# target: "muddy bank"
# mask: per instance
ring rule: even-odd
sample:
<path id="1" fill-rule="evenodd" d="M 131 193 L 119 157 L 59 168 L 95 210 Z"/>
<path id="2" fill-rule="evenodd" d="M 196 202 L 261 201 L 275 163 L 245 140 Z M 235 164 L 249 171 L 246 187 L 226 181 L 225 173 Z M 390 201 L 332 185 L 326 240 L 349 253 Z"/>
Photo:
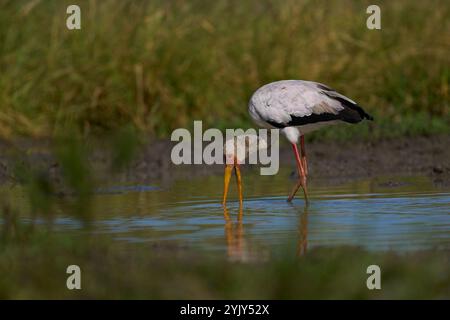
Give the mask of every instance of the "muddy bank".
<path id="1" fill-rule="evenodd" d="M 346 180 L 397 174 L 408 175 L 423 175 L 430 176 L 437 185 L 450 186 L 450 135 L 429 137 L 403 138 L 373 142 L 348 142 L 344 143 L 328 142 L 317 142 L 307 143 L 306 147 L 309 160 L 309 179 L 322 178 L 329 179 L 338 183 Z M 170 159 L 171 150 L 174 143 L 167 140 L 157 140 L 143 146 L 134 161 L 122 172 L 111 175 L 109 154 L 99 147 L 89 156 L 89 163 L 98 181 L 114 179 L 117 184 L 127 182 L 153 184 L 151 183 L 169 184 L 177 178 L 188 178 L 212 174 L 222 174 L 224 168 L 220 165 L 173 165 Z M 22 151 L 21 161 L 33 166 L 39 167 L 42 172 L 58 183 L 61 179 L 61 168 L 51 153 L 51 142 L 44 142 L 23 141 L 15 145 Z M 14 166 L 18 159 L 5 143 L 0 146 L 3 151 L 0 158 L 0 183 L 6 183 L 14 179 Z M 291 165 L 294 171 L 295 163 L 290 145 L 282 144 L 280 148 L 280 165 Z M 244 170 L 256 170 L 257 166 L 245 166 Z"/>
<path id="2" fill-rule="evenodd" d="M 309 165 L 309 179 L 322 178 L 332 180 L 337 183 L 355 179 L 388 175 L 424 175 L 432 177 L 434 183 L 450 186 L 450 136 L 434 136 L 430 137 L 404 138 L 371 142 L 342 143 L 330 142 L 317 142 L 307 143 L 306 148 Z M 169 181 L 177 177 L 183 177 L 187 178 L 211 174 L 223 174 L 223 165 L 173 165 L 170 160 L 170 154 L 173 143 L 169 141 L 157 141 L 145 147 L 140 155 L 127 172 L 128 178 L 132 180 L 150 182 L 155 179 Z M 280 148 L 280 165 L 292 166 L 293 174 L 295 169 L 295 162 L 292 151 L 291 146 L 283 143 Z M 246 165 L 243 170 L 258 170 L 257 166 Z"/>

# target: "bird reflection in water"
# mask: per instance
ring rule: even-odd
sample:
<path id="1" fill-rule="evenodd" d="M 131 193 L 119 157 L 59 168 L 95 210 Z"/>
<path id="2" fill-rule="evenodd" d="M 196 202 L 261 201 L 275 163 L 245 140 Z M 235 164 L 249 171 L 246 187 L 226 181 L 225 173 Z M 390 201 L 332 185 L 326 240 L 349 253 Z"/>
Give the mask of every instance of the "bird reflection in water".
<path id="1" fill-rule="evenodd" d="M 246 241 L 244 237 L 244 230 L 242 218 L 243 216 L 243 211 L 242 206 L 239 206 L 239 210 L 236 223 L 233 223 L 228 210 L 227 207 L 224 207 L 224 214 L 225 224 L 224 228 L 227 247 L 227 252 L 228 258 L 232 261 L 247 261 L 251 260 L 252 254 L 247 245 Z"/>
<path id="2" fill-rule="evenodd" d="M 302 255 L 306 254 L 307 250 L 308 242 L 308 207 L 306 204 L 302 213 L 300 213 L 298 225 L 298 233 L 297 250 L 296 252 L 298 257 L 302 256 Z"/>
<path id="3" fill-rule="evenodd" d="M 269 251 L 264 249 L 251 246 L 245 237 L 245 230 L 243 222 L 243 211 L 242 206 L 240 206 L 236 221 L 237 222 L 233 222 L 227 207 L 224 207 L 224 215 L 225 223 L 224 227 L 228 258 L 232 261 L 246 262 L 255 261 L 264 261 L 269 259 Z M 308 206 L 305 206 L 302 212 L 300 213 L 298 223 L 298 237 L 296 251 L 296 255 L 299 257 L 303 255 L 307 252 L 308 240 Z"/>

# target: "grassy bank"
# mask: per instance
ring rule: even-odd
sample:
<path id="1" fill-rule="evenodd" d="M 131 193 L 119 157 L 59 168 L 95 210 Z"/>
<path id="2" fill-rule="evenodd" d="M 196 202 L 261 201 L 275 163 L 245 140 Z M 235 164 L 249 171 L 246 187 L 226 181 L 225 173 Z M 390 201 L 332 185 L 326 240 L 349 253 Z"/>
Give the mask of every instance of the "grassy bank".
<path id="1" fill-rule="evenodd" d="M 131 123 L 140 132 L 156 136 L 167 136 L 174 128 L 191 126 L 194 119 L 202 119 L 205 127 L 248 127 L 247 102 L 250 95 L 258 86 L 271 81 L 290 78 L 309 79 L 326 83 L 352 97 L 374 115 L 377 121 L 373 126 L 363 125 L 356 128 L 335 128 L 317 134 L 316 138 L 356 135 L 378 137 L 412 134 L 450 133 L 449 95 L 450 7 L 448 1 L 384 1 L 379 4 L 382 11 L 382 29 L 374 32 L 366 28 L 368 1 L 166 1 L 78 1 L 82 15 L 82 30 L 70 31 L 65 28 L 66 10 L 71 1 L 24 1 L 0 0 L 0 137 L 8 138 L 19 135 L 52 136 L 71 126 L 84 135 L 104 133 Z"/>

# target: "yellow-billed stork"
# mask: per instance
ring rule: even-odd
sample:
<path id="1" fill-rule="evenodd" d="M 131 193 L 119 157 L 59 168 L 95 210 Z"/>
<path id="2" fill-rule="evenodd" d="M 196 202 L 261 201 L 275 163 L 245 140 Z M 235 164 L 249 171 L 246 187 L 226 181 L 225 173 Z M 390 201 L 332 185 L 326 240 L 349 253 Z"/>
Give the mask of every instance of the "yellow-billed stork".
<path id="1" fill-rule="evenodd" d="M 251 117 L 258 126 L 269 129 L 278 128 L 292 145 L 296 161 L 298 174 L 298 180 L 287 199 L 291 202 L 301 185 L 304 193 L 305 201 L 308 201 L 307 182 L 308 170 L 304 139 L 304 135 L 325 126 L 342 122 L 354 124 L 366 119 L 373 120 L 372 116 L 365 112 L 356 102 L 321 83 L 301 80 L 283 80 L 266 84 L 255 91 L 249 102 L 248 110 Z M 251 152 L 255 152 L 258 143 L 246 140 L 247 153 L 237 153 L 236 139 L 225 142 L 234 146 L 224 148 L 226 157 L 235 159 L 225 167 L 223 205 L 226 204 L 227 195 L 232 169 L 235 168 L 237 180 L 240 205 L 242 205 L 242 184 L 239 166 Z M 250 139 L 260 139 L 259 147 L 267 147 L 267 143 L 256 136 Z M 298 150 L 297 145 L 300 140 L 301 156 Z"/>

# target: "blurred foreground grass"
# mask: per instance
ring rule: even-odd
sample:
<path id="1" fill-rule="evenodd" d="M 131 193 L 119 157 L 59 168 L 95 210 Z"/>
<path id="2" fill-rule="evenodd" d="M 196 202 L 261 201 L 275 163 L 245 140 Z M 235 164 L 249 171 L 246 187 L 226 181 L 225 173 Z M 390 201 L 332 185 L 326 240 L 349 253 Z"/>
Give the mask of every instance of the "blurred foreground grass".
<path id="1" fill-rule="evenodd" d="M 201 254 L 175 247 L 168 248 L 143 244 L 128 244 L 105 238 L 82 236 L 58 235 L 36 232 L 32 234 L 9 230 L 8 236 L 1 239 L 0 272 L 4 275 L 0 280 L 0 299 L 86 298 L 125 299 L 304 299 L 312 298 L 321 299 L 339 298 L 344 299 L 398 299 L 402 298 L 419 299 L 429 298 L 444 299 L 450 298 L 450 279 L 448 275 L 450 252 L 432 251 L 403 254 L 367 252 L 357 248 L 343 247 L 313 249 L 304 256 L 296 257 L 294 253 L 282 255 L 279 259 L 272 259 L 266 262 L 232 263 L 214 254 Z M 82 289 L 70 291 L 66 287 L 66 268 L 73 263 L 81 267 Z M 381 290 L 368 290 L 366 286 L 366 268 L 373 264 L 380 265 L 382 274 Z"/>
<path id="2" fill-rule="evenodd" d="M 317 133 L 314 137 L 344 138 L 350 135 L 375 138 L 391 136 L 442 133 L 450 132 L 449 96 L 450 4 L 445 0 L 419 1 L 381 1 L 382 29 L 374 32 L 366 28 L 368 1 L 267 1 L 201 1 L 163 0 L 141 1 L 78 1 L 82 15 L 82 30 L 70 31 L 65 27 L 66 9 L 72 1 L 0 0 L 0 137 L 9 138 L 19 135 L 37 137 L 57 135 L 72 126 L 83 135 L 91 136 L 129 125 L 153 136 L 167 136 L 174 128 L 191 126 L 193 120 L 203 120 L 205 127 L 231 128 L 251 126 L 247 112 L 247 102 L 253 90 L 268 82 L 288 78 L 313 80 L 326 83 L 355 99 L 377 118 L 374 126 L 362 125 L 356 127 L 334 128 Z"/>

